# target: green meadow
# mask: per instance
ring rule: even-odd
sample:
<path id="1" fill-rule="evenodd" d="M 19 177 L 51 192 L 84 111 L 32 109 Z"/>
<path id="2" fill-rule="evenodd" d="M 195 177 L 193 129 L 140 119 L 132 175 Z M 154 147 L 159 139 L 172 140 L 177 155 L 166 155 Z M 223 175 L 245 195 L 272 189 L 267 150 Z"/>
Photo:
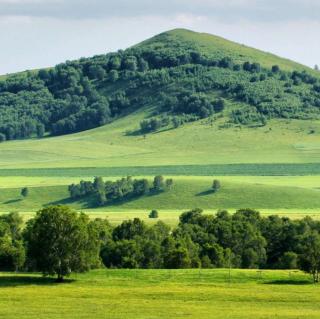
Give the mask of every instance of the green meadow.
<path id="1" fill-rule="evenodd" d="M 18 211 L 27 214 L 24 216 L 32 216 L 34 212 L 49 205 L 60 204 L 66 204 L 77 210 L 84 211 L 95 217 L 108 217 L 112 223 L 118 223 L 125 219 L 137 217 L 147 220 L 148 213 L 152 209 L 160 210 L 160 219 L 172 224 L 176 224 L 179 216 L 184 210 L 199 207 L 209 212 L 214 213 L 220 209 L 227 209 L 231 212 L 241 208 L 252 207 L 259 210 L 264 214 L 279 214 L 300 217 L 307 215 L 317 217 L 320 212 L 320 181 L 318 176 L 213 176 L 220 180 L 222 186 L 218 193 L 212 193 L 211 188 L 213 177 L 203 176 L 167 176 L 173 178 L 174 184 L 172 189 L 156 195 L 146 196 L 102 207 L 96 208 L 86 199 L 75 201 L 69 198 L 67 185 L 79 182 L 81 178 L 77 177 L 21 177 L 17 176 L 9 177 L 0 177 L 0 212 Z M 20 194 L 21 186 L 30 188 L 28 198 L 22 198 Z M 90 176 L 84 180 L 93 180 Z M 112 180 L 117 179 L 113 176 Z"/>
<path id="2" fill-rule="evenodd" d="M 56 284 L 49 278 L 43 278 L 39 275 L 4 273 L 0 273 L 0 317 L 8 319 L 25 318 L 45 319 L 66 318 L 117 318 L 121 319 L 130 318 L 193 318 L 250 319 L 279 318 L 283 319 L 296 318 L 319 318 L 320 286 L 312 284 L 309 276 L 298 271 L 240 270 L 230 270 L 218 269 L 210 270 L 99 270 L 84 274 L 74 275 L 65 284 Z"/>
<path id="3" fill-rule="evenodd" d="M 318 121 L 296 121 L 274 120 L 267 127 L 255 128 L 235 126 L 221 129 L 218 122 L 213 127 L 202 121 L 185 125 L 177 129 L 149 134 L 145 137 L 125 134 L 129 130 L 134 130 L 145 113 L 138 112 L 103 127 L 80 133 L 58 137 L 8 142 L 0 144 L 0 211 L 34 212 L 42 207 L 52 204 L 67 204 L 78 210 L 95 211 L 99 212 L 117 211 L 124 214 L 130 211 L 148 211 L 152 209 L 181 212 L 182 210 L 198 207 L 215 211 L 219 209 L 234 209 L 250 207 L 264 211 L 293 211 L 300 214 L 308 214 L 310 210 L 317 211 L 320 207 L 320 140 L 319 136 L 320 126 Z M 103 176 L 106 180 L 127 176 L 153 176 L 158 174 L 174 178 L 175 184 L 173 190 L 156 196 L 148 196 L 120 204 L 94 209 L 85 201 L 70 201 L 66 185 L 84 180 L 92 180 L 94 176 Z M 221 179 L 222 187 L 218 194 L 210 193 L 213 178 Z M 20 193 L 21 187 L 30 187 L 30 195 L 22 200 Z M 310 135 L 312 128 L 316 133 Z"/>
<path id="4" fill-rule="evenodd" d="M 66 168 L 121 167 L 201 165 L 222 164 L 293 164 L 320 163 L 320 121 L 278 120 L 273 120 L 265 127 L 256 128 L 235 126 L 228 128 L 219 128 L 225 120 L 221 119 L 215 123 L 213 127 L 205 121 L 199 121 L 191 124 L 187 124 L 177 129 L 162 131 L 144 136 L 127 134 L 128 131 L 138 129 L 138 122 L 145 117 L 149 110 L 144 112 L 140 111 L 120 119 L 108 125 L 95 129 L 75 134 L 49 138 L 18 141 L 11 141 L 0 144 L 0 169 L 53 168 Z M 316 133 L 310 134 L 313 129 Z"/>

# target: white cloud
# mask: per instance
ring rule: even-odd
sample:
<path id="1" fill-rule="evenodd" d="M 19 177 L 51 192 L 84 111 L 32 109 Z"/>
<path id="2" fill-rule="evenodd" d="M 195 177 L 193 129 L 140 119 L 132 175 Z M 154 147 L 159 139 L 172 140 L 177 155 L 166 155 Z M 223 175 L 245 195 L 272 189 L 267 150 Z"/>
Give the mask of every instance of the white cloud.
<path id="1" fill-rule="evenodd" d="M 0 59 L 5 62 L 0 65 L 0 74 L 27 69 L 49 66 L 70 59 L 102 53 L 127 47 L 158 33 L 178 27 L 182 27 L 215 34 L 299 61 L 309 65 L 320 64 L 320 44 L 318 40 L 318 30 L 320 30 L 320 19 L 318 14 L 320 6 L 320 0 L 232 0 L 227 1 L 215 0 L 164 0 L 160 1 L 148 0 L 90 0 L 4 0 L 0 0 L 0 34 L 1 42 Z"/>

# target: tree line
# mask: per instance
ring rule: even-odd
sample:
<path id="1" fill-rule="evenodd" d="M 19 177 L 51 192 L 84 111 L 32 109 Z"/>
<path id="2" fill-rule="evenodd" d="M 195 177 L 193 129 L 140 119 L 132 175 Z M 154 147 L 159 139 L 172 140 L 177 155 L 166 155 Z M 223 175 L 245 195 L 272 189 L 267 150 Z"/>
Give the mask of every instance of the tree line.
<path id="1" fill-rule="evenodd" d="M 93 182 L 89 181 L 82 181 L 78 184 L 72 184 L 68 187 L 70 198 L 75 199 L 90 197 L 97 206 L 101 206 L 118 201 L 128 200 L 142 196 L 161 192 L 172 189 L 173 183 L 173 178 L 165 179 L 161 174 L 154 177 L 152 184 L 147 178 L 139 179 L 134 179 L 130 176 L 114 181 L 104 181 L 102 177 L 95 177 Z"/>
<path id="2" fill-rule="evenodd" d="M 59 281 L 73 272 L 81 272 L 100 267 L 117 268 L 167 268 L 171 269 L 186 268 L 222 268 L 229 267 L 252 269 L 258 268 L 279 269 L 300 269 L 312 275 L 314 282 L 319 282 L 320 264 L 320 222 L 309 217 L 299 220 L 292 220 L 286 217 L 273 216 L 263 217 L 257 211 L 250 209 L 242 209 L 233 214 L 221 210 L 215 215 L 205 215 L 200 208 L 185 212 L 180 216 L 178 225 L 172 229 L 160 220 L 151 226 L 137 218 L 125 221 L 114 227 L 105 219 L 90 220 L 85 214 L 76 212 L 65 206 L 52 206 L 41 210 L 23 227 L 23 220 L 16 212 L 0 216 L 0 270 L 42 271 L 44 275 L 56 275 Z M 150 217 L 157 218 L 159 212 L 152 210 Z"/>

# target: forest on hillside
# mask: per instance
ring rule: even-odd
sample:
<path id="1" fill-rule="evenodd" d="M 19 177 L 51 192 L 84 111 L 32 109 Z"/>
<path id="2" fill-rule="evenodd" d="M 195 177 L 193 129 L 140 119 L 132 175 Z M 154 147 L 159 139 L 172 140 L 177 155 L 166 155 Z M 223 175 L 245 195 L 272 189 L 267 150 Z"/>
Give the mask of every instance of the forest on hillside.
<path id="1" fill-rule="evenodd" d="M 67 62 L 48 69 L 24 72 L 6 77 L 0 81 L 0 141 L 37 137 L 42 137 L 47 134 L 52 135 L 59 135 L 82 131 L 100 126 L 110 122 L 123 115 L 146 106 L 154 106 L 155 110 L 153 115 L 140 123 L 140 131 L 144 134 L 169 125 L 176 128 L 186 122 L 193 121 L 223 112 L 229 100 L 241 102 L 238 107 L 227 111 L 230 122 L 245 125 L 255 124 L 265 125 L 268 119 L 275 118 L 316 119 L 320 114 L 320 78 L 305 71 L 283 71 L 277 64 L 268 69 L 253 61 L 239 61 L 227 56 L 212 56 L 202 53 L 197 44 L 180 40 L 165 33 L 150 41 L 123 51 Z"/>

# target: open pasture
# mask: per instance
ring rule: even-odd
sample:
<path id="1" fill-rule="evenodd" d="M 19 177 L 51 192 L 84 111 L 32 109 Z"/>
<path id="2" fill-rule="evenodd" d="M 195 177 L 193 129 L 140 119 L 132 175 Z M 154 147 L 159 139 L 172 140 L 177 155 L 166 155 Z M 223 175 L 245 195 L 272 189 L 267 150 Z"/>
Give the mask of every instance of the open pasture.
<path id="1" fill-rule="evenodd" d="M 181 318 L 262 319 L 267 318 L 294 319 L 299 318 L 314 319 L 319 318 L 320 314 L 319 304 L 320 300 L 319 286 L 312 284 L 309 276 L 297 271 L 239 270 L 228 270 L 219 269 L 209 270 L 99 270 L 81 275 L 73 275 L 70 281 L 60 285 L 56 284 L 49 278 L 42 278 L 38 275 L 26 274 L 0 273 L 0 317 L 8 319 L 24 318 L 29 319 L 91 318 L 100 319 L 113 318 L 118 319 L 131 318 L 142 319 Z"/>
<path id="2" fill-rule="evenodd" d="M 161 193 L 134 198 L 124 201 L 111 203 L 107 206 L 96 208 L 88 198 L 77 200 L 70 199 L 67 185 L 79 182 L 80 178 L 36 177 L 0 177 L 1 186 L 0 191 L 0 211 L 18 211 L 25 212 L 36 211 L 45 206 L 57 204 L 69 205 L 75 209 L 80 210 L 107 211 L 116 211 L 123 212 L 135 210 L 143 210 L 147 212 L 152 209 L 165 210 L 183 210 L 198 207 L 211 210 L 226 209 L 231 208 L 236 209 L 249 207 L 262 210 L 293 209 L 302 211 L 312 209 L 320 209 L 320 182 L 318 176 L 275 177 L 235 176 L 218 176 L 212 177 L 192 176 L 174 176 L 174 185 L 172 189 Z M 213 178 L 218 178 L 222 184 L 221 188 L 216 194 L 211 190 Z M 25 199 L 20 195 L 21 187 L 29 186 L 29 194 Z M 87 179 L 92 181 L 92 177 Z"/>

